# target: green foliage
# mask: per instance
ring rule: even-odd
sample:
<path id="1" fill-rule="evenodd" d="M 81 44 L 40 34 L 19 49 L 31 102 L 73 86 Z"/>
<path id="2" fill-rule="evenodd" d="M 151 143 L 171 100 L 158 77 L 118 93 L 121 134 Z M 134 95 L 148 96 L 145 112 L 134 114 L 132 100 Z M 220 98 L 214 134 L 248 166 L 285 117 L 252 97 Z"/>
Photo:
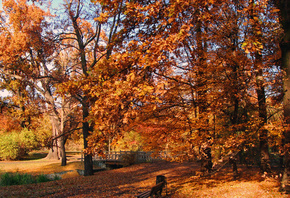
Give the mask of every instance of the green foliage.
<path id="1" fill-rule="evenodd" d="M 28 153 L 27 152 L 32 150 L 33 149 L 37 148 L 38 144 L 36 136 L 33 131 L 29 130 L 25 128 L 19 133 L 15 131 L 14 131 L 10 133 L 5 133 L 0 136 L 0 159 L 5 160 L 13 160 L 18 159 L 24 155 Z"/>
<path id="2" fill-rule="evenodd" d="M 36 180 L 38 184 L 39 183 L 51 181 L 50 180 L 49 178 L 46 178 L 48 177 L 42 174 L 38 176 Z"/>
<path id="3" fill-rule="evenodd" d="M 140 134 L 134 131 L 132 131 L 124 133 L 124 136 L 116 142 L 114 146 L 114 150 L 119 151 L 117 150 L 128 151 L 135 151 L 142 150 L 142 139 Z"/>
<path id="4" fill-rule="evenodd" d="M 30 184 L 34 183 L 34 180 L 32 176 L 28 174 L 22 174 L 16 173 L 14 174 L 10 173 L 6 173 L 1 176 L 1 186 L 19 185 L 24 184 Z"/>
<path id="5" fill-rule="evenodd" d="M 25 128 L 24 128 L 19 135 L 19 140 L 21 141 L 19 141 L 21 145 L 20 144 L 21 148 L 25 151 L 26 154 L 26 151 L 31 150 L 37 147 L 38 144 L 36 136 L 33 132 L 34 131 L 29 130 Z"/>
<path id="6" fill-rule="evenodd" d="M 54 179 L 50 179 L 45 175 L 40 175 L 36 177 L 33 177 L 33 176 L 29 174 L 11 173 L 6 173 L 1 176 L 0 185 L 3 186 L 19 185 L 28 184 L 39 183 L 51 181 L 57 180 L 60 178 L 56 176 L 55 177 Z"/>
<path id="7" fill-rule="evenodd" d="M 59 180 L 61 178 L 59 176 L 55 175 L 54 178 L 51 179 L 46 176 L 47 175 L 42 174 L 40 176 L 39 174 L 36 178 L 36 183 L 41 183 L 51 181 Z"/>
<path id="8" fill-rule="evenodd" d="M 13 160 L 18 158 L 20 153 L 20 146 L 18 142 L 18 134 L 14 133 L 10 133 L 12 134 L 4 134 L 0 136 L 0 158 L 3 160 Z"/>
<path id="9" fill-rule="evenodd" d="M 51 136 L 51 133 L 52 129 L 51 122 L 49 116 L 43 116 L 42 118 L 38 119 L 37 118 L 37 123 L 35 128 L 34 133 L 36 137 L 36 141 L 38 142 L 39 146 L 44 147 L 48 147 L 51 142 L 49 140 Z"/>

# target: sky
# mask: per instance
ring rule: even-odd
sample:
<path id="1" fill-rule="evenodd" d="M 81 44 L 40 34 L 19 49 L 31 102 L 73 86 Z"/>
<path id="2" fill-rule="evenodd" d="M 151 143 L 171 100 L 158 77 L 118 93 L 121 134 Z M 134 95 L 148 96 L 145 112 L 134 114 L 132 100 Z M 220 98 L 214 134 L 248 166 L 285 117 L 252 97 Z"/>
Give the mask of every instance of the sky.
<path id="1" fill-rule="evenodd" d="M 56 6 L 58 5 L 64 0 L 49 0 L 52 2 L 52 6 L 54 7 L 58 7 Z M 2 0 L 0 0 L 0 10 L 4 10 L 2 8 Z"/>

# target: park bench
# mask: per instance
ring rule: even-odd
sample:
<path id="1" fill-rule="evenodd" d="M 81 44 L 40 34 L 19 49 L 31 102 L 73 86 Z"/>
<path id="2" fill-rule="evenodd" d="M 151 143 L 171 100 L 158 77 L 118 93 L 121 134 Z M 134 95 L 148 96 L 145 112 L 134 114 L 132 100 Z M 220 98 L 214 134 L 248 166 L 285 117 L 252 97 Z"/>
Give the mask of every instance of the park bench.
<path id="1" fill-rule="evenodd" d="M 158 177 L 157 175 L 156 181 L 156 185 L 151 188 L 150 190 L 143 192 L 138 195 L 137 194 L 137 198 L 145 198 L 152 197 L 150 198 L 157 197 L 161 197 L 162 191 L 166 184 L 166 181 L 165 176 L 163 176 L 159 175 Z"/>

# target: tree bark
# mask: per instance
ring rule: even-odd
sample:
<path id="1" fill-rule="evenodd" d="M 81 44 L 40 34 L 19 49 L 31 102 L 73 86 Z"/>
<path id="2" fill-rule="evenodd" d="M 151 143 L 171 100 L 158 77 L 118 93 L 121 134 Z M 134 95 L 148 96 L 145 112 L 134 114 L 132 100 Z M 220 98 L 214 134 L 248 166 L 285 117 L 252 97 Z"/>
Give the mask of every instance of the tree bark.
<path id="1" fill-rule="evenodd" d="M 46 155 L 46 159 L 50 159 L 59 160 L 59 140 L 57 139 L 53 139 L 51 145 L 51 147 L 47 156 Z M 55 122 L 55 118 L 52 116 L 49 118 L 51 119 L 52 129 L 52 138 L 57 137 L 59 135 L 58 132 L 57 126 Z"/>
<path id="2" fill-rule="evenodd" d="M 212 171 L 212 167 L 213 165 L 212 160 L 211 149 L 212 143 L 211 139 L 208 139 L 208 141 L 202 144 L 201 149 L 201 171 L 204 173 L 210 173 Z"/>
<path id="3" fill-rule="evenodd" d="M 259 133 L 260 153 L 260 166 L 261 172 L 271 172 L 270 157 L 269 151 L 268 136 L 268 130 L 264 128 L 264 125 L 266 125 L 268 120 L 267 113 L 266 99 L 265 90 L 263 83 L 263 80 L 261 80 L 263 77 L 263 73 L 261 67 L 256 77 L 257 90 L 256 88 L 256 90 L 258 98 L 258 102 L 259 116 L 261 120 L 261 128 Z M 256 57 L 257 62 L 258 60 L 258 64 L 261 64 L 261 55 L 257 54 Z"/>
<path id="4" fill-rule="evenodd" d="M 80 16 L 81 8 L 81 1 L 79 0 L 77 1 L 76 2 L 77 6 L 75 12 L 72 9 L 71 4 L 67 7 L 69 12 L 69 16 L 73 27 L 74 33 L 76 37 L 79 54 L 80 62 L 82 73 L 85 77 L 86 78 L 89 76 L 88 71 L 88 67 L 87 63 L 86 50 L 85 51 L 86 46 L 84 42 L 84 36 L 79 25 L 78 20 Z M 90 134 L 90 128 L 87 119 L 89 115 L 90 103 L 86 94 L 88 93 L 82 93 L 82 97 L 77 97 L 82 106 L 83 113 L 82 111 L 83 120 L 82 130 L 83 134 L 84 148 L 86 150 L 88 147 L 88 142 L 87 140 Z M 84 176 L 94 175 L 93 174 L 93 165 L 92 156 L 86 153 L 84 155 Z"/>
<path id="5" fill-rule="evenodd" d="M 211 172 L 213 163 L 212 164 L 211 147 L 211 134 L 209 134 L 208 128 L 205 123 L 208 123 L 207 112 L 208 103 L 207 98 L 207 86 L 206 75 L 204 71 L 206 71 L 207 65 L 206 58 L 207 54 L 207 44 L 205 38 L 202 37 L 202 27 L 206 28 L 198 18 L 196 24 L 196 29 L 197 53 L 198 56 L 196 62 L 197 65 L 196 94 L 197 107 L 198 119 L 205 125 L 198 129 L 198 134 L 201 138 L 203 142 L 201 142 L 200 152 L 201 156 L 201 171 L 204 172 L 204 171 Z M 199 10 L 196 14 L 197 17 L 202 16 Z"/>
<path id="6" fill-rule="evenodd" d="M 65 147 L 66 140 L 66 136 L 63 135 L 65 131 L 65 125 L 64 127 L 65 119 L 65 109 L 68 103 L 65 102 L 63 98 L 62 100 L 61 117 L 61 121 L 60 125 L 62 137 L 61 135 L 60 140 L 60 154 L 61 162 L 61 166 L 65 166 L 67 165 L 67 161 Z"/>
<path id="7" fill-rule="evenodd" d="M 275 2 L 276 6 L 280 9 L 280 19 L 282 27 L 284 31 L 284 37 L 280 43 L 281 53 L 281 67 L 285 70 L 286 74 L 283 79 L 284 99 L 283 97 L 284 109 L 284 122 L 286 126 L 284 133 L 284 171 L 282 180 L 281 185 L 282 183 L 282 188 L 288 195 L 290 192 L 290 155 L 289 151 L 290 137 L 290 4 L 289 0 L 276 0 Z"/>
<path id="8" fill-rule="evenodd" d="M 258 99 L 258 107 L 260 122 L 259 138 L 260 150 L 260 168 L 261 172 L 269 172 L 271 171 L 270 160 L 269 148 L 268 139 L 268 130 L 263 127 L 267 124 L 268 117 L 267 116 L 267 110 L 266 97 L 264 84 L 263 69 L 263 63 L 262 56 L 258 50 L 255 54 L 254 69 L 258 72 L 254 73 L 256 74 L 256 91 Z M 261 30 L 260 26 L 256 23 L 259 23 L 257 21 L 253 24 L 252 31 L 252 36 L 257 38 L 260 42 L 262 38 Z M 255 18 L 259 18 L 259 16 L 255 10 L 254 11 L 255 0 L 251 0 L 250 2 L 251 8 L 251 15 L 250 17 L 254 22 Z"/>
<path id="9" fill-rule="evenodd" d="M 57 140 L 54 140 L 53 143 L 52 147 L 51 147 L 47 156 L 46 155 L 46 159 L 59 160 L 59 150 L 57 144 Z"/>
<path id="10" fill-rule="evenodd" d="M 282 182 L 282 187 L 289 195 L 290 191 L 290 152 L 289 148 L 290 140 L 290 47 L 289 43 L 290 39 L 289 39 L 287 44 L 283 43 L 281 43 L 282 56 L 282 66 L 283 64 L 285 71 L 286 69 L 286 75 L 283 81 L 285 94 L 284 97 L 284 120 L 286 127 L 284 133 L 284 154 L 285 152 L 284 159 L 284 170 Z M 290 38 L 290 32 L 288 29 L 288 38 Z"/>
<path id="11" fill-rule="evenodd" d="M 64 129 L 60 127 L 63 127 L 59 122 L 58 118 L 57 120 L 57 115 L 51 115 L 52 131 L 52 138 L 59 137 L 60 138 L 58 138 L 52 140 L 52 144 L 49 152 L 47 156 L 46 155 L 46 159 L 52 159 L 57 160 L 61 159 L 61 166 L 65 166 L 67 163 L 66 159 L 65 142 L 65 137 L 61 136 L 61 137 L 58 136 L 60 136 L 63 130 Z"/>
<path id="12" fill-rule="evenodd" d="M 85 149 L 89 148 L 88 147 L 88 143 L 87 139 L 89 136 L 89 124 L 86 120 L 89 115 L 89 111 L 88 104 L 86 97 L 84 97 L 83 104 L 83 121 L 84 119 L 83 125 L 83 129 L 82 127 L 83 132 L 84 148 Z M 92 155 L 86 154 L 85 152 L 84 157 L 84 176 L 94 175 L 93 174 L 93 166 Z"/>
<path id="13" fill-rule="evenodd" d="M 65 137 L 62 136 L 60 139 L 60 154 L 61 162 L 61 166 L 65 166 L 67 165 L 67 161 L 65 147 Z"/>

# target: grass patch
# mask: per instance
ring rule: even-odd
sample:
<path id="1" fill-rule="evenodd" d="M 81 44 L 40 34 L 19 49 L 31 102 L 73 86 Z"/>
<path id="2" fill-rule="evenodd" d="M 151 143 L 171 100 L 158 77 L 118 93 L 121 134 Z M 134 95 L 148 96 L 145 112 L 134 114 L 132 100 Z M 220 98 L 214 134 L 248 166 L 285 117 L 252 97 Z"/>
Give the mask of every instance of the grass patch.
<path id="1" fill-rule="evenodd" d="M 26 155 L 21 157 L 21 160 L 36 160 L 45 158 L 47 156 L 48 152 L 43 152 L 37 151 L 39 152 L 33 151 Z"/>
<path id="2" fill-rule="evenodd" d="M 54 160 L 50 160 L 43 159 L 39 160 L 35 160 L 21 161 L 0 162 L 0 175 L 7 172 L 12 172 L 27 173 L 36 176 L 36 175 L 45 174 L 53 174 L 55 173 L 67 171 L 79 169 L 83 169 L 83 162 L 72 161 L 72 162 L 68 161 L 67 166 L 61 166 L 61 165 L 60 161 Z"/>
<path id="3" fill-rule="evenodd" d="M 29 184 L 34 183 L 34 179 L 33 179 L 32 175 L 27 174 L 23 174 L 15 173 L 17 174 L 8 173 L 4 173 L 1 177 L 1 183 L 0 181 L 1 186 L 19 185 L 24 184 Z"/>
<path id="4" fill-rule="evenodd" d="M 58 172 L 62 172 L 72 170 L 80 169 L 84 169 L 84 165 L 83 162 L 68 162 L 66 166 L 61 166 L 60 162 L 56 163 L 54 163 L 45 165 L 34 171 L 42 172 L 48 174 L 50 174 Z"/>
<path id="5" fill-rule="evenodd" d="M 58 180 L 61 178 L 57 177 L 57 176 L 52 179 L 49 178 L 45 175 L 39 175 L 35 177 L 29 174 L 25 173 L 26 174 L 14 173 L 3 173 L 5 174 L 1 175 L 0 185 L 3 186 L 19 185 L 28 184 L 39 183 L 51 181 Z"/>

